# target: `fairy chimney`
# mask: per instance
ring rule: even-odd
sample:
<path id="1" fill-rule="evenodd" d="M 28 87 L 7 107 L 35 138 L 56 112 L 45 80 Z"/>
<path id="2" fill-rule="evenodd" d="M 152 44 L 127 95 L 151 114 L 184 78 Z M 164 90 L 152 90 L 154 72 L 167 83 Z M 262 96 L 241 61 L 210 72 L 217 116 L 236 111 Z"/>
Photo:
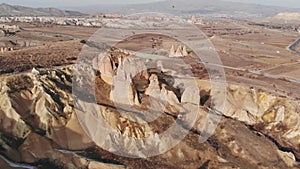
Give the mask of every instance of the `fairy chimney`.
<path id="1" fill-rule="evenodd" d="M 182 51 L 182 55 L 184 56 L 188 56 L 188 53 L 185 45 L 184 44 Z"/>
<path id="2" fill-rule="evenodd" d="M 112 84 L 112 79 L 114 75 L 115 70 L 115 66 L 113 62 L 110 57 L 111 56 L 104 55 L 102 52 L 100 55 L 93 60 L 93 68 L 100 71 L 101 75 L 101 79 L 105 81 L 106 83 L 111 84 Z"/>
<path id="3" fill-rule="evenodd" d="M 170 50 L 169 57 L 174 57 L 175 55 L 175 51 L 174 46 L 173 44 Z"/>
<path id="4" fill-rule="evenodd" d="M 175 57 L 182 57 L 183 56 L 182 53 L 182 46 L 180 45 L 177 49 L 175 55 Z"/>

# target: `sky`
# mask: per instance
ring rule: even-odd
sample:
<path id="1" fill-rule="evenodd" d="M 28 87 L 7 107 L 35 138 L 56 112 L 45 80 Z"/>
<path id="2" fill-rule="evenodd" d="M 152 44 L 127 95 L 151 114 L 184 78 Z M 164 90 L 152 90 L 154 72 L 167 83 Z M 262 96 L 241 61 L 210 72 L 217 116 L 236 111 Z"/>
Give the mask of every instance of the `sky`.
<path id="1" fill-rule="evenodd" d="M 6 1 L 8 0 L 0 0 L 0 3 L 6 3 L 11 4 L 28 6 L 35 7 L 57 7 L 61 8 L 66 7 L 71 7 L 86 6 L 102 4 L 117 4 L 123 3 L 121 4 L 128 3 L 145 3 L 150 2 L 161 1 L 163 0 L 9 0 L 9 2 Z M 300 0 L 250 0 L 252 1 L 246 0 L 225 0 L 227 1 L 231 1 L 248 3 L 252 3 L 266 5 L 271 5 L 289 7 L 300 8 Z"/>

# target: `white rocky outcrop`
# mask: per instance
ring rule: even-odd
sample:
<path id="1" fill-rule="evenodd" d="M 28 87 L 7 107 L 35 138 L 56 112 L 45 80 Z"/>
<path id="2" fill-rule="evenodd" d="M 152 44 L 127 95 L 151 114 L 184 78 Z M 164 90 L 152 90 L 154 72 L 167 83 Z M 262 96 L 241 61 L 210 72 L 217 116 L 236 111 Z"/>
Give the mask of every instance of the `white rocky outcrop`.
<path id="1" fill-rule="evenodd" d="M 175 56 L 175 49 L 173 44 L 172 46 L 169 53 L 169 57 L 171 57 Z"/>
<path id="2" fill-rule="evenodd" d="M 179 103 L 179 101 L 177 97 L 174 92 L 167 89 L 167 85 L 163 84 L 161 85 L 162 87 L 160 88 L 160 83 L 159 83 L 157 75 L 153 74 L 152 74 L 149 79 L 150 81 L 149 87 L 146 89 L 145 94 L 154 98 L 158 100 L 165 101 L 169 104 L 172 105 L 180 104 Z"/>
<path id="3" fill-rule="evenodd" d="M 137 76 L 142 77 L 140 78 L 148 79 L 149 75 L 148 75 L 146 66 L 144 64 L 141 60 L 133 58 L 126 58 L 124 59 L 118 58 L 119 61 L 119 65 L 116 71 L 116 75 L 113 78 L 113 88 L 110 94 L 110 99 L 115 103 L 130 105 L 140 105 L 139 100 L 136 89 L 134 88 L 133 83 L 133 78 Z"/>
<path id="4" fill-rule="evenodd" d="M 195 105 L 199 105 L 200 103 L 200 97 L 199 88 L 191 86 L 188 86 L 184 91 L 181 97 L 181 103 L 190 103 Z"/>
<path id="5" fill-rule="evenodd" d="M 161 94 L 161 90 L 159 84 L 158 78 L 157 75 L 153 74 L 152 74 L 149 79 L 150 83 L 148 87 L 145 92 L 145 94 L 154 98 L 156 98 L 160 99 Z"/>
<path id="6" fill-rule="evenodd" d="M 179 101 L 177 97 L 173 91 L 167 89 L 167 85 L 163 84 L 162 85 L 161 94 L 161 98 L 166 101 L 167 101 L 168 104 L 173 105 L 179 104 Z"/>
<path id="7" fill-rule="evenodd" d="M 93 68 L 100 71 L 101 75 L 101 78 L 107 83 L 111 85 L 112 85 L 113 76 L 114 76 L 116 68 L 115 64 L 112 59 L 109 55 L 106 55 L 102 53 L 100 55 L 93 60 Z"/>
<path id="8" fill-rule="evenodd" d="M 133 168 L 136 166 L 134 159 L 130 162 L 126 161 L 125 165 L 117 166 L 84 159 L 80 154 L 91 153 L 100 157 L 110 157 L 111 153 L 102 155 L 106 151 L 96 151 L 100 149 L 90 140 L 99 141 L 106 135 L 108 142 L 101 142 L 113 152 L 135 153 L 146 158 L 150 152 L 140 150 L 150 144 L 153 151 L 163 151 L 165 147 L 177 140 L 177 135 L 175 134 L 163 140 L 158 132 L 162 130 L 165 124 L 176 124 L 175 117 L 165 114 L 151 125 L 145 121 L 143 111 L 133 113 L 142 115 L 135 117 L 137 122 L 127 118 L 130 109 L 122 110 L 115 109 L 113 104 L 105 105 L 99 105 L 82 100 L 77 108 L 73 108 L 73 96 L 70 92 L 72 69 L 63 70 L 35 70 L 31 73 L 6 77 L 0 77 L 0 130 L 14 139 L 23 139 L 15 152 L 12 147 L 5 156 L 19 162 L 33 164 L 44 158 L 49 159 L 57 164 L 62 164 L 71 168 L 124 168 L 129 165 Z M 214 120 L 215 115 L 207 120 L 208 113 L 206 107 L 199 107 L 199 89 L 190 85 L 184 85 L 180 103 L 171 87 L 159 78 L 165 77 L 152 74 L 149 78 L 141 73 L 137 75 L 151 81 L 144 94 L 162 100 L 166 100 L 171 106 L 179 104 L 188 112 L 197 112 L 197 121 L 190 136 L 184 139 L 172 149 L 157 156 L 159 164 L 167 161 L 166 166 L 174 168 L 185 162 L 187 158 L 192 161 L 190 168 L 196 168 L 202 165 L 207 159 L 216 160 L 209 164 L 221 168 L 233 159 L 237 159 L 236 165 L 244 166 L 246 160 L 252 168 L 258 168 L 263 165 L 268 166 L 277 166 L 273 168 L 292 168 L 297 165 L 296 160 L 300 158 L 297 153 L 299 145 L 299 105 L 297 101 L 270 95 L 261 91 L 229 84 L 226 102 L 226 107 L 223 114 L 232 118 L 223 118 L 217 127 L 215 135 L 210 138 L 210 142 L 200 143 L 205 146 L 205 151 L 196 149 L 194 145 L 199 145 L 199 134 L 194 134 L 204 130 L 210 132 L 206 125 Z M 121 82 L 128 80 L 133 83 L 132 79 L 143 66 L 134 59 L 124 59 L 119 70 Z M 291 152 L 283 152 L 266 137 L 262 137 L 250 130 L 247 125 L 260 126 L 256 130 L 275 139 L 279 144 L 292 150 Z M 90 127 L 90 131 L 83 130 L 81 125 L 83 121 Z M 1 149 L 8 146 L 0 134 Z M 111 127 L 116 135 L 103 134 Z M 75 109 L 84 110 L 82 117 L 75 113 Z M 175 113 L 171 115 L 178 115 L 178 119 L 184 119 L 187 115 L 183 113 L 179 115 Z M 220 155 L 226 149 L 230 158 Z M 103 123 L 99 123 L 98 117 L 103 117 Z M 201 81 L 200 88 L 204 89 L 204 81 Z M 98 110 L 98 114 L 92 114 L 93 109 Z M 106 122 L 108 127 L 100 128 Z M 174 133 L 181 133 L 180 127 Z M 119 141 L 120 136 L 125 138 Z M 93 137 L 87 137 L 88 133 Z M 173 161 L 179 162 L 174 165 Z M 218 151 L 215 146 L 219 147 Z M 146 138 L 150 138 L 148 142 Z"/>
<path id="9" fill-rule="evenodd" d="M 226 101 L 225 105 L 225 109 L 223 112 L 225 116 L 228 116 L 243 122 L 250 125 L 262 125 L 258 128 L 261 132 L 265 132 L 274 137 L 280 140 L 285 140 L 294 145 L 300 145 L 300 140 L 298 139 L 300 135 L 300 128 L 299 123 L 300 119 L 299 110 L 299 102 L 282 98 L 271 95 L 264 92 L 235 85 L 230 85 L 228 89 Z M 282 131 L 281 126 L 285 126 L 287 129 Z M 272 133 L 277 133 L 275 137 Z M 300 154 L 296 154 L 299 156 Z"/>
<path id="10" fill-rule="evenodd" d="M 169 57 L 172 57 L 170 58 L 175 57 L 175 58 L 177 57 L 181 57 L 188 56 L 188 54 L 187 49 L 185 45 L 183 46 L 181 45 L 180 44 L 176 50 L 175 49 L 173 44 L 172 46 L 169 53 Z"/>

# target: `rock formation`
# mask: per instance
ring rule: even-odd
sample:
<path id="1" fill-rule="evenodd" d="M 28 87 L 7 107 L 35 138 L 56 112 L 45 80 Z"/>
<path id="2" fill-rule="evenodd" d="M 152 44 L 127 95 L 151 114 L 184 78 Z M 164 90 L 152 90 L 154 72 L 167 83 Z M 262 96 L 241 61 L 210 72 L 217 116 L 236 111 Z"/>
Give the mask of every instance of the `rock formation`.
<path id="1" fill-rule="evenodd" d="M 117 109 L 112 102 L 95 106 L 100 112 L 95 115 L 90 113 L 91 108 L 85 111 L 86 117 L 81 117 L 75 114 L 75 109 L 81 110 L 82 106 L 92 105 L 85 97 L 72 96 L 72 74 L 74 67 L 65 67 L 52 70 L 35 70 L 31 72 L 10 76 L 0 76 L 0 162 L 1 166 L 9 166 L 15 168 L 13 164 L 23 165 L 34 167 L 46 167 L 70 169 L 85 168 L 89 169 L 96 168 L 106 169 L 113 168 L 185 168 L 189 169 L 200 168 L 279 168 L 300 168 L 296 160 L 300 158 L 299 151 L 299 102 L 290 98 L 284 98 L 276 96 L 254 89 L 229 84 L 227 94 L 225 111 L 214 114 L 208 112 L 209 107 L 198 105 L 201 99 L 199 90 L 204 90 L 204 81 L 199 81 L 199 88 L 187 86 L 182 86 L 182 92 L 172 83 L 168 83 L 163 71 L 141 72 L 144 68 L 139 60 L 126 58 L 120 59 L 112 57 L 106 61 L 120 62 L 116 68 L 115 80 L 119 82 L 131 82 L 116 89 L 109 88 L 111 92 L 101 92 L 109 100 L 111 95 L 116 96 L 113 101 L 122 103 L 119 97 L 123 97 L 122 94 L 116 95 L 112 93 L 118 91 L 131 97 L 131 103 L 125 102 L 127 104 L 135 104 L 136 91 L 142 101 L 137 105 L 143 107 L 145 98 L 151 97 L 155 100 L 165 100 L 167 104 L 165 111 L 161 112 L 160 117 L 148 124 L 145 120 L 144 110 L 132 112 L 136 117 L 130 117 L 131 108 Z M 192 131 L 178 144 L 174 148 L 155 157 L 136 159 L 119 156 L 102 149 L 91 140 L 104 137 L 103 133 L 98 132 L 95 138 L 90 138 L 80 124 L 86 122 L 93 128 L 99 129 L 100 122 L 95 121 L 96 117 L 102 117 L 107 124 L 121 136 L 129 137 L 116 143 L 121 147 L 110 150 L 126 153 L 134 151 L 142 156 L 148 153 L 141 150 L 145 144 L 142 138 L 153 138 L 153 151 L 162 149 L 178 138 L 176 134 L 170 136 L 165 140 L 161 140 L 160 134 L 169 128 L 171 124 L 177 123 L 181 125 L 176 132 L 181 133 L 189 125 L 176 119 L 182 119 L 186 117 L 179 108 L 183 108 L 197 113 L 196 123 L 192 127 Z M 215 121 L 213 117 L 223 116 L 214 133 L 207 141 L 200 143 L 199 138 L 206 134 L 205 124 Z M 135 89 L 136 83 L 147 81 L 144 93 L 139 90 Z M 102 80 L 98 88 L 103 89 L 110 85 Z M 74 107 L 74 100 L 79 100 L 79 106 Z M 116 137 L 108 135 L 108 139 L 116 141 Z M 114 142 L 107 142 L 106 144 L 114 145 Z M 206 120 L 209 115 L 212 115 L 210 120 Z M 83 85 L 83 90 L 89 91 Z M 75 77 L 74 81 L 81 81 Z"/>
<path id="2" fill-rule="evenodd" d="M 224 112 L 224 115 L 234 118 L 238 120 L 246 123 L 253 126 L 258 130 L 266 134 L 271 137 L 276 138 L 280 144 L 290 148 L 294 146 L 293 151 L 299 159 L 300 155 L 297 148 L 300 144 L 299 136 L 300 130 L 298 123 L 300 120 L 300 116 L 298 111 L 299 107 L 299 102 L 276 97 L 263 92 L 259 92 L 253 89 L 249 89 L 233 85 L 229 86 L 229 92 L 227 96 L 226 104 L 226 108 Z M 282 127 L 286 128 L 283 130 L 280 128 Z M 285 143 L 289 142 L 289 144 Z"/>
<path id="3" fill-rule="evenodd" d="M 182 47 L 183 46 L 179 45 L 176 51 L 174 56 L 177 57 L 183 57 L 182 51 Z"/>
<path id="4" fill-rule="evenodd" d="M 164 84 L 162 85 L 161 96 L 162 94 L 161 99 L 167 101 L 168 104 L 173 105 L 179 104 L 179 101 L 177 97 L 173 91 L 167 89 L 167 85 Z"/>
<path id="5" fill-rule="evenodd" d="M 2 30 L 0 30 L 0 37 L 1 37 L 5 36 L 5 32 Z"/>
<path id="6" fill-rule="evenodd" d="M 175 49 L 173 44 L 172 46 L 169 53 L 169 57 L 174 57 L 175 55 Z"/>
<path id="7" fill-rule="evenodd" d="M 161 90 L 159 84 L 158 78 L 157 75 L 153 74 L 152 74 L 149 79 L 150 83 L 148 88 L 146 89 L 145 94 L 150 96 L 154 98 L 160 99 Z"/>
<path id="8" fill-rule="evenodd" d="M 195 105 L 199 105 L 200 101 L 200 96 L 199 89 L 191 86 L 189 87 L 187 87 L 184 91 L 181 97 L 181 103 L 191 103 Z"/>
<path id="9" fill-rule="evenodd" d="M 185 45 L 183 46 L 179 45 L 176 51 L 175 50 L 174 45 L 172 45 L 172 46 L 169 53 L 169 57 L 181 57 L 188 56 L 188 53 Z"/>
<path id="10" fill-rule="evenodd" d="M 160 83 L 157 76 L 158 75 L 152 74 L 149 79 L 150 81 L 149 87 L 146 89 L 145 94 L 146 95 L 150 96 L 156 99 L 161 101 L 165 101 L 167 103 L 171 105 L 175 105 L 180 103 L 179 102 L 177 97 L 174 93 L 174 92 L 167 89 L 167 85 L 163 84 L 161 85 L 162 87 L 160 88 Z"/>
<path id="11" fill-rule="evenodd" d="M 41 73 L 35 68 L 33 68 L 31 72 L 33 75 L 39 75 Z"/>
<path id="12" fill-rule="evenodd" d="M 184 56 L 188 56 L 188 54 L 185 44 L 182 49 L 182 55 Z"/>
<path id="13" fill-rule="evenodd" d="M 15 49 L 11 47 L 0 47 L 0 51 L 1 53 L 9 51 L 13 51 Z"/>
<path id="14" fill-rule="evenodd" d="M 113 78 L 113 88 L 110 94 L 110 99 L 115 103 L 130 105 L 139 105 L 139 99 L 137 95 L 137 92 L 133 85 L 133 79 L 136 77 L 144 79 L 148 79 L 148 76 L 147 69 L 144 64 L 142 60 L 137 59 L 133 58 L 125 58 L 119 57 L 117 58 L 118 62 L 118 66 L 116 69 L 116 74 Z"/>
<path id="15" fill-rule="evenodd" d="M 99 59 L 98 62 L 98 68 L 101 74 L 101 78 L 109 84 L 113 83 L 112 82 L 112 79 L 114 75 L 115 67 L 115 65 L 109 56 L 105 55 L 107 56 L 104 56 L 100 58 L 97 59 Z"/>

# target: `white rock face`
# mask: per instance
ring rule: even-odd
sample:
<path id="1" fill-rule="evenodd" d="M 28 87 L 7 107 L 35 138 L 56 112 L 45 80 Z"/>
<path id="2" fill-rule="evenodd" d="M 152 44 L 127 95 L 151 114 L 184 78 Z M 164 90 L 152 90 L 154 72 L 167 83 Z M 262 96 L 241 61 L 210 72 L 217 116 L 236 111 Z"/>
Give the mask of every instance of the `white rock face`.
<path id="1" fill-rule="evenodd" d="M 99 57 L 95 58 L 93 61 L 93 68 L 100 71 L 101 75 L 101 78 L 107 83 L 111 85 L 112 85 L 112 79 L 114 75 L 116 67 L 115 68 L 115 64 L 112 60 L 110 56 L 102 54 L 100 54 Z"/>
<path id="2" fill-rule="evenodd" d="M 163 84 L 162 87 L 161 94 L 161 98 L 165 100 L 166 101 L 171 105 L 174 105 L 179 104 L 179 101 L 177 97 L 173 91 L 167 90 L 166 85 Z"/>
<path id="3" fill-rule="evenodd" d="M 134 89 L 133 84 L 133 78 L 136 76 L 140 76 L 143 78 L 148 79 L 148 75 L 146 66 L 144 65 L 142 61 L 134 58 L 125 58 L 124 60 L 120 59 L 119 62 L 120 62 L 116 72 L 116 76 L 113 77 L 113 88 L 110 95 L 111 100 L 115 103 L 117 103 L 129 105 L 140 105 L 139 100 L 137 95 L 137 91 Z"/>
<path id="4" fill-rule="evenodd" d="M 175 56 L 175 52 L 174 45 L 172 45 L 172 46 L 169 53 L 169 57 L 174 57 Z"/>
<path id="5" fill-rule="evenodd" d="M 300 131 L 299 120 L 300 122 L 299 107 L 299 103 L 283 98 L 278 97 L 262 92 L 244 87 L 234 85 L 230 85 L 228 90 L 225 107 L 223 114 L 238 120 L 244 122 L 249 125 L 254 125 L 264 123 L 262 131 L 270 133 L 278 133 L 277 138 L 281 140 L 288 140 L 289 144 L 298 145 L 300 144 L 300 140 L 298 139 Z M 282 130 L 281 127 L 283 123 L 287 130 Z"/>
<path id="6" fill-rule="evenodd" d="M 149 79 L 150 80 L 150 84 L 148 88 L 146 89 L 145 94 L 154 98 L 158 100 L 164 101 L 169 104 L 172 105 L 180 104 L 179 103 L 179 101 L 177 97 L 174 92 L 167 89 L 165 84 L 162 84 L 162 88 L 160 88 L 158 79 L 157 75 L 154 74 L 153 73 Z"/>
<path id="7" fill-rule="evenodd" d="M 138 97 L 136 92 L 135 91 L 132 86 L 132 84 L 130 81 L 122 80 L 114 80 L 115 84 L 112 91 L 111 90 L 110 98 L 114 103 L 128 105 L 138 105 L 139 103 Z"/>
<path id="8" fill-rule="evenodd" d="M 33 68 L 31 72 L 33 75 L 39 75 L 39 71 L 37 69 Z"/>
<path id="9" fill-rule="evenodd" d="M 192 86 L 188 87 L 184 90 L 184 91 L 181 98 L 181 103 L 191 103 L 197 105 L 199 105 L 200 101 L 199 88 L 195 87 L 190 87 Z"/>
<path id="10" fill-rule="evenodd" d="M 104 74 L 102 75 L 107 76 L 112 77 L 114 74 L 115 65 L 114 64 L 109 56 L 106 56 L 104 57 L 100 60 L 99 67 L 101 74 Z"/>
<path id="11" fill-rule="evenodd" d="M 161 95 L 161 90 L 159 84 L 158 78 L 157 75 L 153 74 L 152 74 L 149 79 L 150 83 L 148 88 L 146 89 L 145 94 L 154 98 L 160 99 Z"/>
<path id="12" fill-rule="evenodd" d="M 186 46 L 183 46 L 182 51 L 182 55 L 184 56 L 188 56 L 188 52 L 187 51 Z"/>

